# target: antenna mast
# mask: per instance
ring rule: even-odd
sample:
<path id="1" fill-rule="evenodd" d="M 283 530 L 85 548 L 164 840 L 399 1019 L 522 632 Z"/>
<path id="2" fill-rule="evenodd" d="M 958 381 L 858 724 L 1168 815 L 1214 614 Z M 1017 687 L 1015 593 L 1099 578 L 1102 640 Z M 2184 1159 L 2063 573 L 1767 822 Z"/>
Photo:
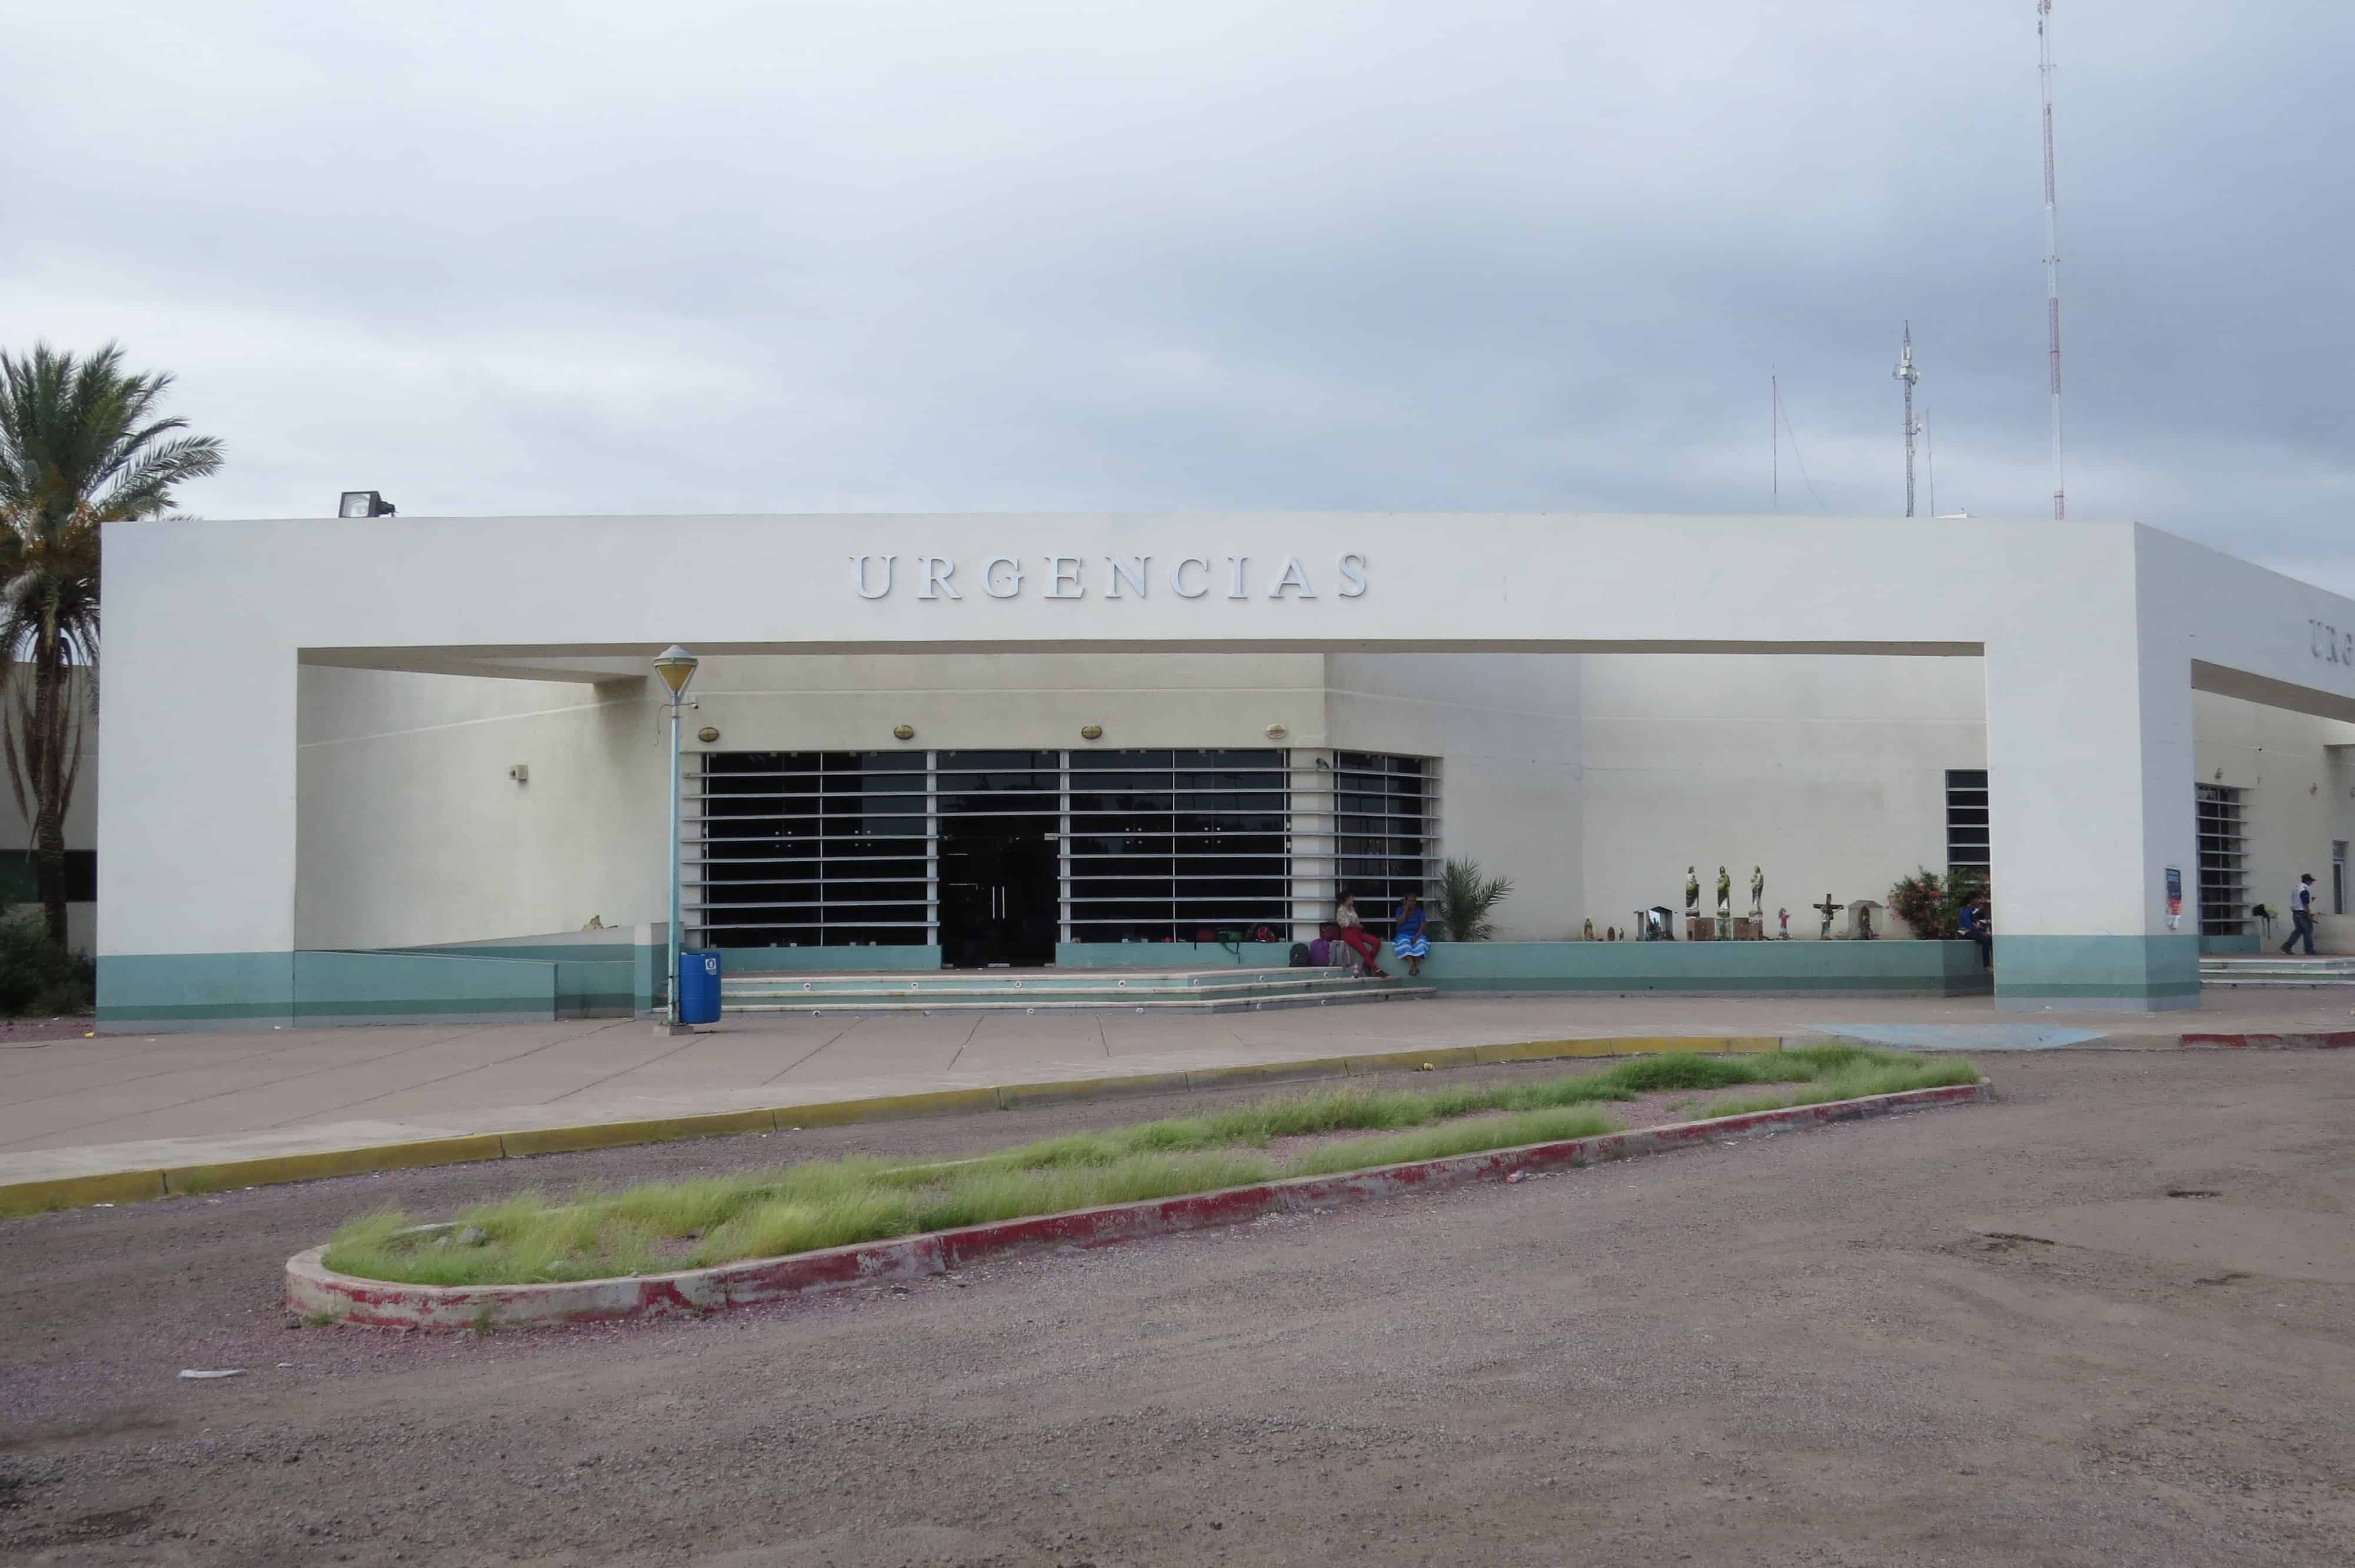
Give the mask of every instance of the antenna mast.
<path id="1" fill-rule="evenodd" d="M 1934 440 L 1928 429 L 1925 413 L 1919 424 L 1923 438 L 1925 481 L 1930 514 L 1934 519 L 1939 516 L 1936 506 L 1934 473 Z"/>
<path id="2" fill-rule="evenodd" d="M 2053 102 L 2053 69 L 2050 27 L 2051 0 L 2038 0 L 2044 179 L 2044 207 L 2047 234 L 2045 266 L 2047 274 L 2050 388 L 2053 488 L 2052 498 L 2054 520 L 2065 518 L 2062 449 L 2062 354 L 2060 315 L 2060 260 L 2057 233 Z"/>
<path id="3" fill-rule="evenodd" d="M 1905 517 L 1915 515 L 1915 441 L 1923 428 L 1914 418 L 1913 390 L 1921 376 L 1913 363 L 1909 321 L 1905 325 L 1901 359 L 1891 375 L 1902 383 L 1903 400 L 1902 428 L 1905 451 Z"/>

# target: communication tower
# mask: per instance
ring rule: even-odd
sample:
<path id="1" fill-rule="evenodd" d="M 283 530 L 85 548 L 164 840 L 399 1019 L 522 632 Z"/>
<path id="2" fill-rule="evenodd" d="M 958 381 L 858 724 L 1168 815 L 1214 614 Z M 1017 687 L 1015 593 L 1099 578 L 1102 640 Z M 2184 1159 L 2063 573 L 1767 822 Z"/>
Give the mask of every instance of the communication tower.
<path id="1" fill-rule="evenodd" d="M 1905 324 L 1901 359 L 1892 373 L 1902 387 L 1902 425 L 1905 456 L 1905 517 L 1915 515 L 1915 443 L 1923 429 L 1914 414 L 1914 387 L 1921 376 L 1914 365 L 1908 321 Z"/>
<path id="2" fill-rule="evenodd" d="M 2053 0 L 2037 0 L 2043 157 L 2043 189 L 2047 238 L 2045 262 L 2048 288 L 2049 373 L 2052 476 L 2052 515 L 2057 521 L 2065 517 L 2065 492 L 2062 454 L 2062 395 L 2060 299 L 2060 256 L 2057 236 L 2053 98 L 2053 66 L 2051 46 L 2051 16 Z"/>

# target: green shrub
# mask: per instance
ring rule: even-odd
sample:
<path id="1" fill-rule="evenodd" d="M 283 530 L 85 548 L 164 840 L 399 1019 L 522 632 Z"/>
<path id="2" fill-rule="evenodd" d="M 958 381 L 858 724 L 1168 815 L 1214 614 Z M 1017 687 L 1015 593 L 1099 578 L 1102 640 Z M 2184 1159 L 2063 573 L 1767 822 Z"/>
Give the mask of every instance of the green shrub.
<path id="1" fill-rule="evenodd" d="M 1986 878 L 1974 871 L 1959 870 L 1945 878 L 1924 867 L 1901 880 L 1891 889 L 1887 901 L 1889 908 L 1921 939 L 1955 939 L 1960 936 L 1959 922 L 1962 908 L 1988 886 Z"/>
<path id="2" fill-rule="evenodd" d="M 1477 862 L 1465 858 L 1453 858 L 1445 862 L 1432 921 L 1450 942 L 1488 941 L 1494 935 L 1493 909 L 1514 891 L 1514 882 L 1508 876 L 1485 877 Z"/>
<path id="3" fill-rule="evenodd" d="M 29 1014 L 51 1016 L 86 1012 L 94 1005 L 95 966 L 92 959 L 50 943 L 43 918 L 37 912 L 0 922 L 0 1012 L 15 1017 Z"/>

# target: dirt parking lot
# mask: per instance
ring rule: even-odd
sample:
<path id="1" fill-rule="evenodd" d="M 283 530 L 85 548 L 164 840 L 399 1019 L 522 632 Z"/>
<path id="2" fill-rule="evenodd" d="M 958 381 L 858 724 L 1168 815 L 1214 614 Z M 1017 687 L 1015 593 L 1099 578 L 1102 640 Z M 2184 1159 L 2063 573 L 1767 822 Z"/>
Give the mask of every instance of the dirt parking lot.
<path id="1" fill-rule="evenodd" d="M 1202 1096 L 458 1168 L 0 1224 L 0 1561 L 57 1563 L 819 1565 L 1257 1563 L 2346 1563 L 2355 1550 L 2355 1054 L 2056 1054 L 1984 1058 L 2004 1100 L 1309 1218 L 996 1265 L 952 1278 L 667 1325 L 474 1340 L 282 1326 L 278 1269 L 349 1213 L 390 1196 L 423 1213 L 529 1181 L 617 1181 L 852 1148 L 938 1155 L 1201 1105 Z M 243 1377 L 192 1383 L 178 1370 L 236 1367 Z"/>

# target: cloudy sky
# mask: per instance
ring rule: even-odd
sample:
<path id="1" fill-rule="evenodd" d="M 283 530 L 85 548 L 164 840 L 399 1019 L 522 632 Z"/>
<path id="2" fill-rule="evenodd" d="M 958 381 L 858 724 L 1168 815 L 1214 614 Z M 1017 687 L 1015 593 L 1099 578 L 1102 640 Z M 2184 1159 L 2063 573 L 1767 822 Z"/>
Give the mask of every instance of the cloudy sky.
<path id="1" fill-rule="evenodd" d="M 380 488 L 408 514 L 866 509 L 1456 508 L 1763 512 L 1770 506 L 1769 374 L 1785 392 L 1782 509 L 1896 514 L 1903 503 L 1896 340 L 1912 320 L 1942 511 L 2038 516 L 2049 508 L 2034 0 L 0 0 L 11 83 L 0 116 L 13 154 L 0 176 L 0 345 L 124 344 L 136 363 L 178 374 L 176 409 L 229 445 L 230 467 L 184 499 L 204 516 L 326 515 L 341 488 Z M 2355 147 L 2355 7 L 2307 0 L 2057 0 L 2071 514 L 2150 521 L 2355 590 L 2350 149 Z"/>

